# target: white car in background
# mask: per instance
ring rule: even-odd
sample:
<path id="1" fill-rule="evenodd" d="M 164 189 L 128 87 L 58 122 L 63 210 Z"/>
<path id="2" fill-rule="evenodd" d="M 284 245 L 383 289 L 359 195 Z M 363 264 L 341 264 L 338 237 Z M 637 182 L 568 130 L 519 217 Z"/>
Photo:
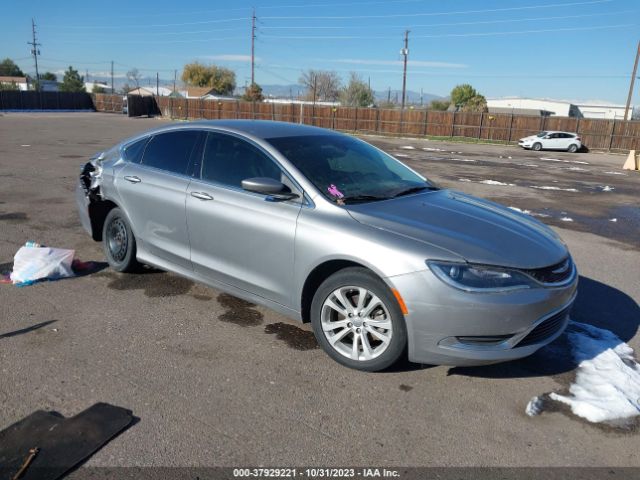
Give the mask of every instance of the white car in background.
<path id="1" fill-rule="evenodd" d="M 563 150 L 574 153 L 580 150 L 582 146 L 581 139 L 576 133 L 557 131 L 543 131 L 538 134 L 523 138 L 519 140 L 519 146 L 526 149 L 530 149 L 535 151 L 546 150 Z"/>

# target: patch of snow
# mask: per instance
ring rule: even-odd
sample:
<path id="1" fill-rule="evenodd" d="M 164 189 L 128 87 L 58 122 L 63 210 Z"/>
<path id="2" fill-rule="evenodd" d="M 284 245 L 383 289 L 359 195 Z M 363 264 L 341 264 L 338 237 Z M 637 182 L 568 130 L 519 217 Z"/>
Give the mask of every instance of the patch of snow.
<path id="1" fill-rule="evenodd" d="M 508 208 L 523 214 L 531 215 L 533 213 L 529 210 L 524 209 L 524 210 L 517 207 L 511 206 L 508 207 Z"/>
<path id="2" fill-rule="evenodd" d="M 579 167 L 568 167 L 568 170 L 573 171 L 588 171 L 590 170 Z"/>
<path id="3" fill-rule="evenodd" d="M 560 220 L 564 222 L 573 222 L 573 219 L 569 217 L 561 217 Z"/>
<path id="4" fill-rule="evenodd" d="M 578 190 L 574 188 L 562 188 L 554 186 L 530 186 L 530 188 L 532 188 L 544 190 L 565 191 L 570 192 L 578 192 Z"/>
<path id="5" fill-rule="evenodd" d="M 515 186 L 515 184 L 507 183 L 502 182 L 489 179 L 490 180 L 483 180 L 478 183 L 480 183 L 489 185 L 504 186 Z"/>
<path id="6" fill-rule="evenodd" d="M 526 407 L 525 412 L 528 416 L 536 416 L 543 412 L 544 406 L 544 399 L 538 396 L 534 396 L 529 402 Z"/>
<path id="7" fill-rule="evenodd" d="M 617 222 L 617 218 L 612 218 L 608 221 L 613 222 Z"/>
<path id="8" fill-rule="evenodd" d="M 408 150 L 413 150 L 416 148 L 414 147 L 409 145 L 407 146 L 401 146 L 400 148 Z"/>
<path id="9" fill-rule="evenodd" d="M 534 164 L 522 164 L 523 166 L 532 167 L 540 167 L 540 165 Z"/>
<path id="10" fill-rule="evenodd" d="M 19 146 L 23 147 L 29 147 L 32 145 L 26 144 L 23 144 Z"/>
<path id="11" fill-rule="evenodd" d="M 512 159 L 512 157 L 510 156 L 508 156 L 508 159 Z"/>
<path id="12" fill-rule="evenodd" d="M 531 215 L 537 217 L 543 218 L 547 218 L 551 217 L 551 215 L 543 213 L 532 212 Z"/>
<path id="13" fill-rule="evenodd" d="M 587 162 L 575 160 L 566 160 L 554 158 L 545 157 L 541 157 L 540 160 L 547 161 L 555 162 L 568 163 L 580 164 L 589 165 L 589 163 Z"/>
<path id="14" fill-rule="evenodd" d="M 626 173 L 611 171 L 605 171 L 602 173 L 613 175 L 618 175 L 627 176 L 627 174 Z"/>
<path id="15" fill-rule="evenodd" d="M 457 152 L 457 154 L 463 154 L 463 152 Z"/>
<path id="16" fill-rule="evenodd" d="M 457 158 L 451 158 L 450 160 L 465 162 L 476 162 L 476 160 L 475 159 Z"/>
<path id="17" fill-rule="evenodd" d="M 410 156 L 406 154 L 405 154 L 394 154 L 394 156 L 399 157 L 403 157 L 401 158 L 408 157 Z"/>
<path id="18" fill-rule="evenodd" d="M 605 192 L 609 192 L 614 190 L 614 187 L 613 187 L 606 185 L 607 186 L 599 187 L 601 190 L 601 191 Z"/>
<path id="19" fill-rule="evenodd" d="M 458 180 L 461 182 L 472 182 L 472 180 L 464 178 L 459 178 Z"/>
<path id="20" fill-rule="evenodd" d="M 572 348 L 572 354 L 578 365 L 575 382 L 570 386 L 568 395 L 553 393 L 549 395 L 551 399 L 568 405 L 573 413 L 591 422 L 613 422 L 628 419 L 640 415 L 640 365 L 635 361 L 633 349 L 610 331 L 587 324 L 572 321 L 567 336 Z"/>
<path id="21" fill-rule="evenodd" d="M 446 150 L 444 150 L 439 148 L 423 147 L 423 150 L 427 151 L 431 151 L 442 152 Z"/>

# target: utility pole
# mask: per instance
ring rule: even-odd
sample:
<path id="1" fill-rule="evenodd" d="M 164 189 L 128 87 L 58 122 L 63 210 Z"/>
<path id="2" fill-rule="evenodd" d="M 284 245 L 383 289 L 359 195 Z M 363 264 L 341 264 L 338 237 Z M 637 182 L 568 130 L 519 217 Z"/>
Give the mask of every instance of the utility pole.
<path id="1" fill-rule="evenodd" d="M 114 63 L 112 59 L 111 63 L 111 67 L 110 71 L 111 77 L 111 93 L 114 94 L 115 94 L 114 83 Z"/>
<path id="2" fill-rule="evenodd" d="M 176 90 L 176 84 L 177 70 L 174 70 L 174 74 L 173 89 L 174 93 Z"/>
<path id="3" fill-rule="evenodd" d="M 391 101 L 391 88 L 389 85 L 388 90 L 387 101 L 388 105 Z"/>
<path id="4" fill-rule="evenodd" d="M 255 82 L 254 70 L 255 64 L 255 50 L 256 28 L 256 21 L 255 8 L 253 8 L 252 15 L 251 43 L 251 85 L 253 86 Z"/>
<path id="5" fill-rule="evenodd" d="M 159 74 L 157 71 L 156 76 L 156 96 L 159 96 Z"/>
<path id="6" fill-rule="evenodd" d="M 32 46 L 31 53 L 34 56 L 36 75 L 36 85 L 38 90 L 41 90 L 38 64 L 38 55 L 40 55 L 40 51 L 38 47 L 42 45 L 37 42 L 36 35 L 36 27 L 33 17 L 32 19 L 32 41 L 27 43 Z"/>
<path id="7" fill-rule="evenodd" d="M 406 95 L 406 84 L 407 62 L 409 52 L 408 47 L 408 38 L 410 31 L 406 29 L 405 34 L 404 43 L 404 47 L 400 53 L 404 56 L 403 67 L 403 79 L 402 96 L 402 100 L 401 109 L 405 109 Z"/>
<path id="8" fill-rule="evenodd" d="M 624 120 L 630 120 L 629 112 L 633 95 L 635 80 L 637 73 L 640 56 L 640 41 L 639 41 L 632 74 L 631 78 L 629 91 L 625 109 Z"/>

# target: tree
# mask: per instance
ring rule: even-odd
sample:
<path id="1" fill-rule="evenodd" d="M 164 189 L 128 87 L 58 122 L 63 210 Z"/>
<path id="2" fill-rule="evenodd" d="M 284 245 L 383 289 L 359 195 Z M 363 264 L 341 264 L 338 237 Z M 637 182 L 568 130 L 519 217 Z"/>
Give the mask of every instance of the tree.
<path id="1" fill-rule="evenodd" d="M 343 105 L 349 106 L 364 107 L 371 106 L 375 101 L 373 92 L 367 84 L 355 73 L 351 73 L 350 79 L 348 85 L 343 88 L 340 92 L 340 100 Z"/>
<path id="2" fill-rule="evenodd" d="M 486 111 L 486 98 L 480 94 L 469 84 L 463 84 L 452 88 L 451 95 L 451 103 L 463 111 L 478 112 Z"/>
<path id="3" fill-rule="evenodd" d="M 432 100 L 429 105 L 428 108 L 432 110 L 439 111 L 446 111 L 452 103 L 448 100 Z"/>
<path id="4" fill-rule="evenodd" d="M 84 78 L 79 75 L 78 71 L 69 66 L 67 71 L 65 71 L 64 75 L 63 80 L 58 89 L 63 92 L 85 92 Z"/>
<path id="5" fill-rule="evenodd" d="M 298 81 L 307 88 L 305 99 L 316 101 L 336 101 L 339 96 L 341 84 L 340 78 L 336 72 L 316 70 L 311 69 L 303 73 Z"/>
<path id="6" fill-rule="evenodd" d="M 133 68 L 126 73 L 126 76 L 129 81 L 135 84 L 136 88 L 139 88 L 139 84 L 141 77 L 142 77 L 137 68 Z"/>
<path id="7" fill-rule="evenodd" d="M 245 89 L 245 92 L 242 97 L 243 100 L 248 101 L 261 102 L 264 98 L 261 87 L 257 83 L 253 83 Z"/>
<path id="8" fill-rule="evenodd" d="M 236 87 L 236 79 L 235 74 L 232 70 L 214 65 L 205 65 L 198 62 L 194 62 L 184 66 L 181 80 L 189 85 L 199 87 L 210 87 L 215 94 L 224 95 L 231 95 Z"/>
<path id="9" fill-rule="evenodd" d="M 470 98 L 467 102 L 462 108 L 462 111 L 469 112 L 484 112 L 488 111 L 487 106 L 486 98 L 481 95 L 477 95 Z"/>
<path id="10" fill-rule="evenodd" d="M 0 83 L 0 91 L 18 91 L 19 89 L 18 85 L 15 82 L 11 81 L 13 82 L 8 82 Z"/>
<path id="11" fill-rule="evenodd" d="M 10 76 L 25 77 L 24 72 L 9 58 L 5 58 L 0 64 L 0 76 Z"/>
<path id="12" fill-rule="evenodd" d="M 54 82 L 57 81 L 57 76 L 53 73 L 48 71 L 43 74 L 40 77 L 41 80 L 54 81 Z"/>

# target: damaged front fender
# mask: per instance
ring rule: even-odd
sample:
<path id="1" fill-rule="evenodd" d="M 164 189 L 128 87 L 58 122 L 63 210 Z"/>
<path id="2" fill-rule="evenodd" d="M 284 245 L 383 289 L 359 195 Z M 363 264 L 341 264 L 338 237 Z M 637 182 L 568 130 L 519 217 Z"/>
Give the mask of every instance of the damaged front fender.
<path id="1" fill-rule="evenodd" d="M 104 199 L 101 187 L 102 182 L 103 164 L 105 157 L 105 152 L 102 152 L 81 167 L 81 171 L 78 184 L 76 188 L 76 201 L 82 226 L 91 235 L 94 240 L 98 241 L 102 240 L 102 230 L 106 216 L 110 210 L 116 206 L 113 202 Z"/>

